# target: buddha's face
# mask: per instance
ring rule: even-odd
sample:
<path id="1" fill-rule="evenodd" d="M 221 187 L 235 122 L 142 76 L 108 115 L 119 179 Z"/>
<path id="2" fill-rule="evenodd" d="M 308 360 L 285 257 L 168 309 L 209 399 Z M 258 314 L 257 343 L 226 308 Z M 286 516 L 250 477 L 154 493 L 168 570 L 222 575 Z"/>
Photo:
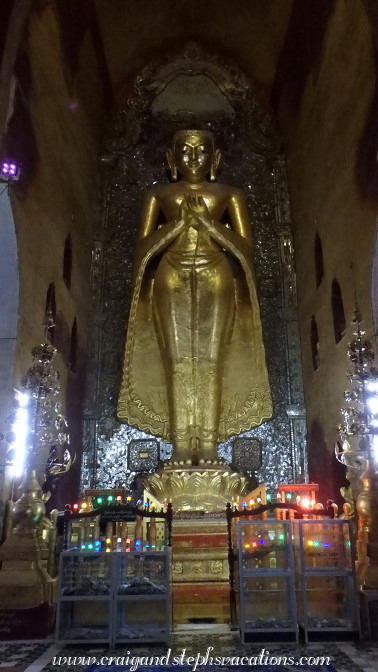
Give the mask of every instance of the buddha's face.
<path id="1" fill-rule="evenodd" d="M 171 159 L 174 163 L 177 170 L 181 175 L 183 179 L 189 182 L 199 182 L 204 180 L 211 169 L 214 162 L 215 153 L 212 138 L 209 133 L 198 131 L 185 131 L 175 136 L 174 144 Z"/>

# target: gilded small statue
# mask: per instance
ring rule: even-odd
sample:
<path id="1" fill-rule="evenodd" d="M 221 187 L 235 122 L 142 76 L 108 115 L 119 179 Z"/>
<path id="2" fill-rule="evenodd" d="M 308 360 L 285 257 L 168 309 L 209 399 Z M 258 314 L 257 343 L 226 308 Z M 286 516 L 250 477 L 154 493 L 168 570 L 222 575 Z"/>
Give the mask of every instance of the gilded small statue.
<path id="1" fill-rule="evenodd" d="M 128 327 L 123 374 L 118 404 L 118 416 L 121 421 L 158 436 L 173 444 L 172 461 L 190 464 L 217 462 L 217 443 L 258 425 L 272 416 L 272 405 L 266 365 L 259 309 L 253 271 L 253 250 L 250 225 L 245 199 L 241 191 L 233 186 L 214 183 L 221 154 L 210 131 L 182 130 L 174 136 L 172 149 L 166 152 L 173 182 L 156 186 L 148 192 L 143 209 L 134 280 L 133 296 Z"/>

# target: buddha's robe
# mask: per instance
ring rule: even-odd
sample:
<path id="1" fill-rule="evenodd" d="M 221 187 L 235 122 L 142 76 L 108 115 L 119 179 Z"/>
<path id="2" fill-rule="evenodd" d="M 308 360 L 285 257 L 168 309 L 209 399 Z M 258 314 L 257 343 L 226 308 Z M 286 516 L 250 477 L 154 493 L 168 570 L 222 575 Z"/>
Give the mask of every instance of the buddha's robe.
<path id="1" fill-rule="evenodd" d="M 191 445 L 195 442 L 222 442 L 228 437 L 257 426 L 272 416 L 272 405 L 266 365 L 259 309 L 253 273 L 241 250 L 226 237 L 220 243 L 214 241 L 204 228 L 190 228 L 178 234 L 174 229 L 148 250 L 140 261 L 136 273 L 127 336 L 123 374 L 118 406 L 118 416 L 121 421 L 161 437 L 168 442 Z"/>

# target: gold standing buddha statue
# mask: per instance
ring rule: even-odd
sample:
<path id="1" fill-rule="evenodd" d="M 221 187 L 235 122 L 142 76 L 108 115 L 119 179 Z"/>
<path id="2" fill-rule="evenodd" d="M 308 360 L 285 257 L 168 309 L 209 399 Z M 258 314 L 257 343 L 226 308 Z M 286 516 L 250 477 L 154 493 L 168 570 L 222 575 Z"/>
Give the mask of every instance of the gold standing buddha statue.
<path id="1" fill-rule="evenodd" d="M 217 443 L 260 424 L 272 416 L 272 407 L 252 261 L 252 242 L 246 202 L 241 191 L 235 187 L 214 183 L 221 152 L 215 148 L 213 135 L 207 131 L 185 130 L 177 132 L 167 156 L 173 182 L 156 186 L 148 192 L 144 205 L 137 253 L 133 295 L 128 328 L 123 374 L 118 404 L 118 419 L 173 443 L 172 460 L 192 464 L 215 462 L 217 458 Z"/>

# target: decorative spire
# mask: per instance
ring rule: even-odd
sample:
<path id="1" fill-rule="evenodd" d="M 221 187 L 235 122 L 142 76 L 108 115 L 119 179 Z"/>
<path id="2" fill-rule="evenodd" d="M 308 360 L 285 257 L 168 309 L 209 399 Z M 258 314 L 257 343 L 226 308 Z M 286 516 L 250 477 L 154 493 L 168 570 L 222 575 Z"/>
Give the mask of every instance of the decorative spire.
<path id="1" fill-rule="evenodd" d="M 15 475 L 22 473 L 26 469 L 36 469 L 42 475 L 47 468 L 49 472 L 55 474 L 67 471 L 71 463 L 71 457 L 68 449 L 69 443 L 69 437 L 66 419 L 62 412 L 60 400 L 60 376 L 54 365 L 53 361 L 57 350 L 49 341 L 50 330 L 55 326 L 51 306 L 47 307 L 42 325 L 44 330 L 44 342 L 32 348 L 33 363 L 22 379 L 20 399 L 15 400 L 16 411 L 13 418 L 14 458 Z M 21 432 L 24 446 L 20 445 L 19 427 L 17 426 L 20 407 L 24 410 L 23 425 Z"/>
<path id="2" fill-rule="evenodd" d="M 343 421 L 339 427 L 340 433 L 345 436 L 372 434 L 378 434 L 378 369 L 373 365 L 375 357 L 370 340 L 365 339 L 365 333 L 361 327 L 362 316 L 356 303 L 352 322 L 355 326 L 353 339 L 348 345 L 348 357 L 351 363 L 347 376 L 349 382 L 349 386 L 344 395 L 347 404 L 342 410 Z"/>

